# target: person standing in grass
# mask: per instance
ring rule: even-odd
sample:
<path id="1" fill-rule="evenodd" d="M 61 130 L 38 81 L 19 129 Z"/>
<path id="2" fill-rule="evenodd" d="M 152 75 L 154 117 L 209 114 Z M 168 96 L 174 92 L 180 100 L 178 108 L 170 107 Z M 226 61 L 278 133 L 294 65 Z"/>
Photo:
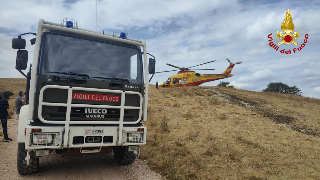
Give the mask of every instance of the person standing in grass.
<path id="1" fill-rule="evenodd" d="M 20 110 L 21 108 L 24 104 L 24 94 L 22 90 L 21 92 L 20 90 L 19 95 L 15 100 L 15 111 L 18 116 L 18 120 L 19 118 Z"/>
<path id="2" fill-rule="evenodd" d="M 1 91 L 0 93 L 0 117 L 2 125 L 4 137 L 4 141 L 7 142 L 12 141 L 12 139 L 8 137 L 7 126 L 7 122 L 8 112 L 7 110 L 9 107 L 8 101 L 3 97 L 3 93 Z"/>

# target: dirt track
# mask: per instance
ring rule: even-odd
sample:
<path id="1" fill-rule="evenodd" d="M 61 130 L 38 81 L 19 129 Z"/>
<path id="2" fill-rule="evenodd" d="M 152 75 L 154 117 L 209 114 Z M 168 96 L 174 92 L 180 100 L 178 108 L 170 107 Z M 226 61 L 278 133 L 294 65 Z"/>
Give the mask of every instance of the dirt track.
<path id="1" fill-rule="evenodd" d="M 53 152 L 47 156 L 40 158 L 40 168 L 39 173 L 26 176 L 20 176 L 17 171 L 16 165 L 17 157 L 17 124 L 16 120 L 10 119 L 8 125 L 9 137 L 13 138 L 13 142 L 3 142 L 3 136 L 0 136 L 0 169 L 1 179 L 77 179 L 102 179 L 119 180 L 126 179 L 130 180 L 137 179 L 162 179 L 160 175 L 154 172 L 148 167 L 144 161 L 137 159 L 131 166 L 118 166 L 114 161 L 112 155 L 99 155 L 77 156 L 63 156 L 56 154 Z"/>

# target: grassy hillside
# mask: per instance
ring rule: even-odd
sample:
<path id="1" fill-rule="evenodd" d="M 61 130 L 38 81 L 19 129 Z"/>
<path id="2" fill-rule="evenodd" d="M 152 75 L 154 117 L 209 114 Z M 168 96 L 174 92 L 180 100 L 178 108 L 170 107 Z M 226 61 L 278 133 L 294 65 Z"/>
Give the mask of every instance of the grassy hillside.
<path id="1" fill-rule="evenodd" d="M 219 87 L 187 87 L 168 89 L 156 89 L 151 85 L 149 94 L 148 120 L 145 124 L 148 128 L 148 134 L 147 145 L 142 147 L 141 157 L 149 162 L 156 170 L 169 179 L 305 179 L 320 179 L 320 100 L 291 95 L 248 91 Z M 25 89 L 25 79 L 0 79 L 0 91 L 6 90 L 13 91 L 15 94 L 9 102 L 12 106 L 18 91 Z M 9 110 L 13 113 L 13 107 Z"/>
<path id="2" fill-rule="evenodd" d="M 151 86 L 147 126 L 148 128 L 148 144 L 142 148 L 142 158 L 146 159 L 159 171 L 169 179 L 274 179 L 320 179 L 320 149 L 319 145 L 320 127 L 320 100 L 291 95 L 248 91 L 218 87 L 192 87 L 157 90 Z"/>

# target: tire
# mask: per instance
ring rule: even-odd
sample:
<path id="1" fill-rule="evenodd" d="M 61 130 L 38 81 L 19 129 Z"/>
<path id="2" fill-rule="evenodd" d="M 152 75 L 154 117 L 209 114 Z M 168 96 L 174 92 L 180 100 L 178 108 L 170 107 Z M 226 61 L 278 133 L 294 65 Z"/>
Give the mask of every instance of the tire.
<path id="1" fill-rule="evenodd" d="M 18 146 L 17 162 L 17 166 L 18 172 L 20 175 L 25 175 L 32 174 L 37 172 L 39 168 L 39 158 L 35 156 L 35 152 L 34 151 L 30 151 L 29 153 L 30 157 L 30 163 L 28 167 L 25 159 L 27 155 L 27 151 L 25 149 L 25 144 L 23 143 L 19 143 Z"/>
<path id="2" fill-rule="evenodd" d="M 128 149 L 127 145 L 126 147 L 117 146 L 119 147 L 113 147 L 114 157 L 115 160 L 117 164 L 122 165 L 128 165 L 132 164 L 135 160 L 136 159 L 136 155 L 132 152 L 129 152 Z"/>

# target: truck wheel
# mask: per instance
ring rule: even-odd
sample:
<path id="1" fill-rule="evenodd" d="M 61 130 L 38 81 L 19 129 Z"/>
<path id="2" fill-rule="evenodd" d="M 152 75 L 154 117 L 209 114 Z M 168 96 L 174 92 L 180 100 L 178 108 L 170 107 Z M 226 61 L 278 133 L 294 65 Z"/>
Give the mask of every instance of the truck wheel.
<path id="1" fill-rule="evenodd" d="M 119 147 L 113 147 L 114 157 L 114 158 L 117 163 L 117 164 L 122 165 L 128 165 L 132 164 L 135 160 L 136 159 L 136 155 L 132 152 L 129 152 L 128 149 L 127 145 L 126 147 L 125 147 L 117 146 Z"/>
<path id="2" fill-rule="evenodd" d="M 30 162 L 29 166 L 27 166 L 27 162 L 25 159 L 27 155 L 27 151 L 25 149 L 25 144 L 23 143 L 19 143 L 18 146 L 17 164 L 18 173 L 22 175 L 25 175 L 35 173 L 38 171 L 39 165 L 39 158 L 35 156 L 35 152 L 33 151 L 29 152 L 30 158 Z"/>

